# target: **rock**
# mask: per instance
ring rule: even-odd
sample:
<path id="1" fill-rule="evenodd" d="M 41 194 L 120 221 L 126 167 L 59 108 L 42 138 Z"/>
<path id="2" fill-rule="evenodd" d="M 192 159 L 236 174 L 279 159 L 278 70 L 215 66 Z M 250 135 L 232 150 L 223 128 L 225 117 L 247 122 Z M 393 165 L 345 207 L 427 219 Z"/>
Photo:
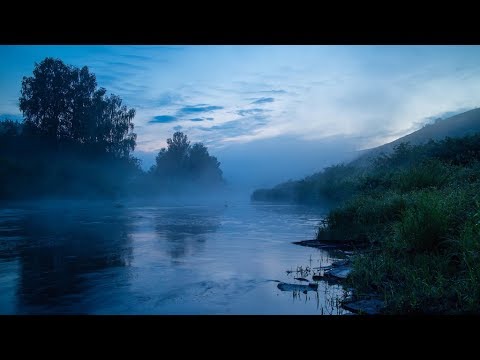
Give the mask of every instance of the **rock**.
<path id="1" fill-rule="evenodd" d="M 304 278 L 294 278 L 295 280 L 307 282 L 310 281 Z"/>
<path id="2" fill-rule="evenodd" d="M 304 246 L 317 248 L 327 250 L 333 250 L 337 249 L 342 250 L 352 250 L 366 247 L 367 243 L 359 241 L 328 241 L 322 240 L 324 241 L 313 239 L 315 240 L 306 240 L 293 242 L 293 244 Z"/>
<path id="3" fill-rule="evenodd" d="M 347 278 L 351 271 L 351 269 L 349 266 L 343 265 L 344 266 L 340 266 L 334 267 L 329 270 L 325 272 L 324 276 L 328 277 L 332 277 L 338 279 L 343 280 Z"/>
<path id="4" fill-rule="evenodd" d="M 319 285 L 315 284 L 304 285 L 298 284 L 292 284 L 280 282 L 276 287 L 282 291 L 298 291 L 302 292 L 307 291 L 316 291 Z"/>
<path id="5" fill-rule="evenodd" d="M 381 314 L 386 305 L 383 301 L 376 299 L 369 299 L 367 300 L 360 300 L 351 302 L 347 302 L 341 305 L 344 309 L 352 312 L 357 314 L 374 315 Z"/>
<path id="6" fill-rule="evenodd" d="M 336 261 L 331 264 L 331 267 L 336 267 L 345 266 L 349 264 L 351 262 L 347 259 L 342 260 Z"/>
<path id="7" fill-rule="evenodd" d="M 319 275 L 313 275 L 312 278 L 313 281 L 319 281 L 323 279 L 323 276 Z"/>
<path id="8" fill-rule="evenodd" d="M 314 283 L 309 283 L 308 287 L 309 285 L 309 287 L 314 289 L 317 290 L 318 288 L 318 284 Z"/>
<path id="9" fill-rule="evenodd" d="M 323 249 L 341 249 L 345 248 L 349 249 L 353 246 L 349 243 L 345 242 L 324 242 L 316 240 L 305 240 L 301 241 L 293 242 L 293 244 L 309 247 L 311 247 Z"/>

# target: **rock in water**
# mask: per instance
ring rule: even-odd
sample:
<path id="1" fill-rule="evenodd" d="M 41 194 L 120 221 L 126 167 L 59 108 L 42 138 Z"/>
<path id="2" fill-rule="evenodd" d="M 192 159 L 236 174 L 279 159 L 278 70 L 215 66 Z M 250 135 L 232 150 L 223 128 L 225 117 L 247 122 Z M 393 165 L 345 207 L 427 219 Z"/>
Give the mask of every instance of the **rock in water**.
<path id="1" fill-rule="evenodd" d="M 276 287 L 282 291 L 298 291 L 302 292 L 307 291 L 316 291 L 319 285 L 315 284 L 304 285 L 296 284 L 292 284 L 280 282 Z"/>
<path id="2" fill-rule="evenodd" d="M 369 299 L 367 300 L 362 300 L 351 302 L 343 303 L 342 307 L 347 310 L 357 314 L 374 315 L 381 314 L 385 306 L 384 302 L 380 300 L 376 299 Z"/>
<path id="3" fill-rule="evenodd" d="M 351 271 L 351 268 L 348 266 L 340 266 L 333 268 L 325 272 L 325 276 L 331 277 L 339 279 L 343 279 L 342 280 L 347 278 Z"/>

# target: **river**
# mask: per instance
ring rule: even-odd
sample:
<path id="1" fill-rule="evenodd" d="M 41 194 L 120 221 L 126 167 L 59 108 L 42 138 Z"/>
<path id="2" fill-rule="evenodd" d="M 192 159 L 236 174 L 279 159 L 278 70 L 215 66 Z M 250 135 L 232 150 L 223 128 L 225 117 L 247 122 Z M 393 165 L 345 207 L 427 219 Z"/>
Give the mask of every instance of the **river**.
<path id="1" fill-rule="evenodd" d="M 317 291 L 281 291 L 278 286 L 279 281 L 292 284 L 309 284 L 293 279 L 300 276 L 295 270 L 329 265 L 334 259 L 322 250 L 293 245 L 294 241 L 314 238 L 316 226 L 326 210 L 308 206 L 234 202 L 220 205 L 163 206 L 135 204 L 81 203 L 46 203 L 3 206 L 0 210 L 0 314 L 342 314 L 347 313 L 338 306 L 338 299 L 345 293 L 341 286 L 319 281 Z"/>

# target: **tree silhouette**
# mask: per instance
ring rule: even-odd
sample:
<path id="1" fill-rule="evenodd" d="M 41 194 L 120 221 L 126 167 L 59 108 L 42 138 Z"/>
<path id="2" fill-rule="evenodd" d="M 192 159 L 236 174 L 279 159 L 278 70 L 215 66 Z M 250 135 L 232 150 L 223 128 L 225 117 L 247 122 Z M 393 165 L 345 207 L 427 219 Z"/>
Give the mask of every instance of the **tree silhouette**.
<path id="1" fill-rule="evenodd" d="M 77 196 L 82 197 L 86 194 L 113 197 L 124 194 L 141 172 L 139 161 L 131 156 L 136 144 L 136 135 L 133 131 L 134 109 L 128 109 L 117 95 L 107 95 L 105 88 L 97 88 L 96 76 L 88 71 L 88 67 L 79 68 L 65 64 L 59 59 L 47 58 L 35 64 L 32 76 L 23 78 L 19 106 L 24 116 L 23 122 L 19 123 L 8 120 L 0 122 L 0 198 L 29 198 L 39 196 Z"/>
<path id="2" fill-rule="evenodd" d="M 215 156 L 210 156 L 206 147 L 200 143 L 190 144 L 187 136 L 181 132 L 175 132 L 172 138 L 167 139 L 167 149 L 162 148 L 157 155 L 155 165 L 151 168 L 150 172 L 162 185 L 177 185 L 181 182 L 193 182 L 199 185 L 217 185 L 223 182 L 222 172 L 220 168 L 220 164 Z"/>
<path id="3" fill-rule="evenodd" d="M 188 172 L 190 173 L 193 180 L 200 180 L 213 183 L 222 181 L 222 172 L 220 168 L 220 164 L 215 156 L 210 156 L 207 148 L 201 143 L 196 143 L 191 146 L 187 165 Z"/>
<path id="4" fill-rule="evenodd" d="M 134 150 L 136 143 L 136 135 L 133 131 L 134 127 L 132 121 L 135 115 L 135 110 L 122 105 L 122 100 L 116 95 L 107 96 L 104 88 L 97 89 L 96 75 L 90 73 L 87 67 L 79 68 L 64 64 L 60 59 L 46 58 L 40 64 L 36 63 L 33 72 L 33 76 L 23 78 L 22 83 L 21 95 L 19 99 L 20 109 L 23 113 L 25 125 L 29 128 L 32 133 L 45 137 L 55 144 L 71 143 L 88 145 L 89 149 L 99 152 L 106 152 L 119 157 L 128 157 L 130 152 Z"/>

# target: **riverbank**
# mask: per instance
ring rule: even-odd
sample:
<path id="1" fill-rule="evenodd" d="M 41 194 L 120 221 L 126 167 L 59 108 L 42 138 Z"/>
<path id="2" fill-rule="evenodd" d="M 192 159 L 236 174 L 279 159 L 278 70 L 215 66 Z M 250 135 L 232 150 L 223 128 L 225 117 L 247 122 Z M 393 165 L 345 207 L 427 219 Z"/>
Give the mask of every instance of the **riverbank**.
<path id="1" fill-rule="evenodd" d="M 461 185 L 453 184 L 443 189 L 427 189 L 417 190 L 406 193 L 387 193 L 376 198 L 370 195 L 364 195 L 331 212 L 328 216 L 330 224 L 319 231 L 319 237 L 337 229 L 368 240 L 367 246 L 362 242 L 362 250 L 352 257 L 352 273 L 348 280 L 349 285 L 359 294 L 379 293 L 386 301 L 388 312 L 396 314 L 415 313 L 478 313 L 480 309 L 480 225 L 480 215 L 478 197 L 480 187 L 478 183 Z"/>
<path id="2" fill-rule="evenodd" d="M 351 272 L 344 283 L 360 298 L 375 296 L 385 302 L 385 314 L 453 314 L 480 313 L 480 134 L 459 139 L 448 139 L 419 146 L 400 145 L 391 155 L 381 156 L 373 160 L 370 167 L 356 170 L 346 177 L 339 173 L 329 191 L 339 190 L 343 197 L 320 224 L 315 241 L 299 241 L 298 245 L 317 247 L 323 249 L 349 249 L 355 253 L 351 258 Z"/>
<path id="3" fill-rule="evenodd" d="M 341 285 L 348 290 L 350 290 L 350 294 L 347 298 L 340 300 L 340 306 L 344 309 L 354 314 L 365 315 L 378 315 L 385 312 L 385 303 L 379 294 L 375 293 L 365 294 L 360 294 L 354 291 L 348 282 L 352 269 L 352 259 L 361 249 L 350 243 L 341 243 L 337 244 L 329 242 L 323 242 L 315 239 L 313 240 L 306 240 L 292 243 L 301 246 L 317 248 L 325 251 L 340 252 L 345 258 L 340 260 L 334 261 L 331 265 L 320 268 L 321 272 L 311 278 L 315 281 L 324 281 Z"/>

